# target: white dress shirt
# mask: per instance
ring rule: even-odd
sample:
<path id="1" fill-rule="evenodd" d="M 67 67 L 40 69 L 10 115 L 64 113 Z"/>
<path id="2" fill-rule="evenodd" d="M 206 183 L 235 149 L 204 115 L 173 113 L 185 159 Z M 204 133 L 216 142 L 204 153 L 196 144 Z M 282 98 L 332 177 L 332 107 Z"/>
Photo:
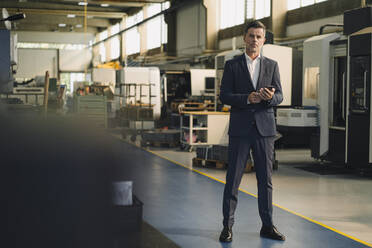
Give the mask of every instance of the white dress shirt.
<path id="1" fill-rule="evenodd" d="M 256 89 L 257 88 L 257 84 L 260 70 L 260 63 L 261 55 L 260 55 L 253 60 L 245 53 L 245 55 L 247 63 L 248 70 L 250 74 L 254 88 Z"/>
<path id="2" fill-rule="evenodd" d="M 250 74 L 254 88 L 257 89 L 257 85 L 260 69 L 260 63 L 261 55 L 260 55 L 253 60 L 245 53 L 244 52 L 247 63 L 248 70 Z M 247 97 L 247 104 L 251 104 L 250 103 Z"/>

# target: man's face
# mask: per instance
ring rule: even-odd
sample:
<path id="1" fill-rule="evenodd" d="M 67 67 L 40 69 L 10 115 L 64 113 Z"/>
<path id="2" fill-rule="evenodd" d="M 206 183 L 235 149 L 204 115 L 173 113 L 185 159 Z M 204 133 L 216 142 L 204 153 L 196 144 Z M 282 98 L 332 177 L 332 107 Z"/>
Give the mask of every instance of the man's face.
<path id="1" fill-rule="evenodd" d="M 259 53 L 265 41 L 264 32 L 262 28 L 249 28 L 247 32 L 244 37 L 244 41 L 246 45 L 246 49 L 247 53 Z"/>

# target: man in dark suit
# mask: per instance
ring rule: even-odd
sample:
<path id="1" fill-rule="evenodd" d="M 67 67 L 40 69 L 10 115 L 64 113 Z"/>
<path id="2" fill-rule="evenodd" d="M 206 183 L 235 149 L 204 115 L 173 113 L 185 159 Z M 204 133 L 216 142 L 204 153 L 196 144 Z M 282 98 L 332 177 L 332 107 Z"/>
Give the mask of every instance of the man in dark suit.
<path id="1" fill-rule="evenodd" d="M 276 133 L 276 127 L 273 107 L 281 103 L 283 99 L 279 70 L 277 62 L 260 55 L 260 51 L 265 41 L 265 25 L 258 21 L 253 21 L 247 25 L 244 35 L 244 41 L 247 47 L 244 54 L 226 62 L 220 92 L 220 99 L 222 103 L 231 106 L 229 133 L 229 164 L 227 172 L 223 200 L 223 229 L 220 236 L 220 242 L 232 242 L 232 227 L 234 223 L 234 214 L 237 204 L 238 190 L 250 151 L 252 149 L 258 187 L 258 204 L 259 212 L 262 222 L 262 227 L 260 233 L 262 237 L 278 240 L 285 240 L 284 236 L 276 228 L 273 224 L 272 215 L 272 164 L 274 152 L 274 137 Z"/>

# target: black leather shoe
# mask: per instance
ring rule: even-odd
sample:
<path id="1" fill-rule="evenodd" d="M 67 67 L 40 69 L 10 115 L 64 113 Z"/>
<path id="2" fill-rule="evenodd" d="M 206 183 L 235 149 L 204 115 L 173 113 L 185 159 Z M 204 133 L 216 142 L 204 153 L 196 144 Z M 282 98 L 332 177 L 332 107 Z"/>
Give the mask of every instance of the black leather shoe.
<path id="1" fill-rule="evenodd" d="M 285 236 L 278 231 L 275 226 L 270 227 L 266 227 L 264 225 L 261 229 L 260 234 L 261 237 L 268 238 L 270 239 L 283 241 L 285 240 Z"/>
<path id="2" fill-rule="evenodd" d="M 224 227 L 220 235 L 219 240 L 221 242 L 232 242 L 232 235 L 233 237 L 232 229 L 227 227 Z"/>

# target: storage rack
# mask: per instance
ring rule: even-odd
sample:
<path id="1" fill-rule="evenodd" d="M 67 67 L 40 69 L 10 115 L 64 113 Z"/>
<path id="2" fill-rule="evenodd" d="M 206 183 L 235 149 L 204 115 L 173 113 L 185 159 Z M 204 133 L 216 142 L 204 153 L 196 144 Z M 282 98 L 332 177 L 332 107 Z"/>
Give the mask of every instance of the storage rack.
<path id="1" fill-rule="evenodd" d="M 133 83 L 120 83 L 120 96 L 123 97 L 123 107 L 139 107 L 139 109 L 144 108 L 152 109 L 151 99 L 157 96 L 152 95 L 151 86 L 156 85 L 152 83 L 135 84 Z M 144 122 L 149 121 L 149 118 L 142 119 L 137 112 L 137 117 L 132 120 L 127 113 L 127 118 L 129 123 L 129 127 L 125 130 L 131 137 L 132 141 L 136 140 L 136 135 L 140 133 L 145 130 L 153 129 L 154 124 L 150 125 Z M 144 93 L 144 88 L 148 86 L 148 95 Z M 143 103 L 143 99 L 148 96 L 148 103 Z M 136 121 L 140 121 L 140 126 L 139 128 Z M 132 127 L 130 121 L 135 121 L 134 122 Z M 124 86 L 124 91 L 123 89 Z M 153 122 L 153 117 L 152 120 Z"/>
<path id="2" fill-rule="evenodd" d="M 227 135 L 229 119 L 229 112 L 212 112 L 202 111 L 196 112 L 182 112 L 180 120 L 181 144 L 191 152 L 194 146 L 200 146 L 213 145 L 227 143 Z M 193 135 L 196 134 L 199 140 L 193 141 Z M 186 135 L 188 135 L 188 141 L 186 137 Z"/>

